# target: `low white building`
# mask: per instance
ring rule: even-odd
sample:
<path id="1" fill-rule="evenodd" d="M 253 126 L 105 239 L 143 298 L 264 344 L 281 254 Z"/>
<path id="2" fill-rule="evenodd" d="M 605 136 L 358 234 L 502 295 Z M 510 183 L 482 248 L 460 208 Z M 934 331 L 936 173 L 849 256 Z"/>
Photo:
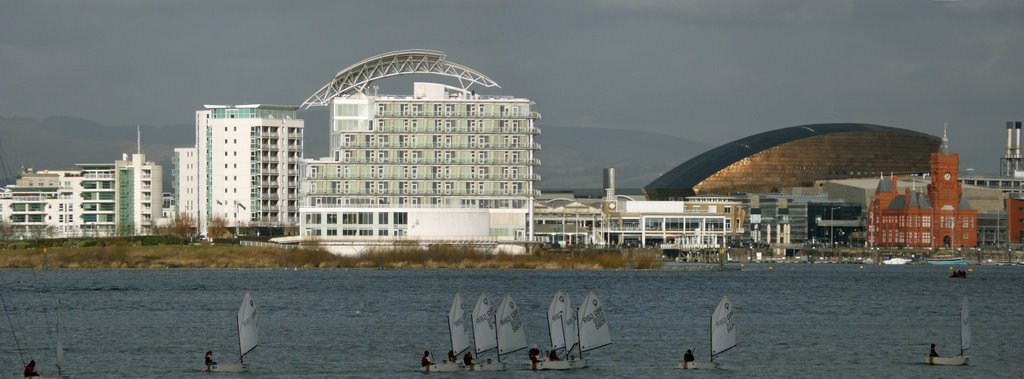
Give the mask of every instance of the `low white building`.
<path id="1" fill-rule="evenodd" d="M 162 203 L 160 198 L 162 167 L 145 159 L 145 154 L 126 154 L 123 159 L 110 164 L 77 164 L 78 170 L 28 170 L 20 174 L 15 184 L 7 186 L 0 191 L 0 219 L 7 238 L 46 238 L 123 236 L 152 234 L 162 213 Z"/>

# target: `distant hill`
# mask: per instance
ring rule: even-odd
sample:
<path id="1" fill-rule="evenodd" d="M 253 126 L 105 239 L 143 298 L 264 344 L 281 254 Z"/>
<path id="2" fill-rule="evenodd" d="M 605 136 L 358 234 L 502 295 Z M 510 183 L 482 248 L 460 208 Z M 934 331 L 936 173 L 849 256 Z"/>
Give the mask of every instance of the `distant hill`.
<path id="1" fill-rule="evenodd" d="M 701 143 L 657 133 L 610 129 L 573 127 L 541 126 L 542 133 L 538 138 L 544 149 L 537 156 L 543 163 L 539 170 L 543 178 L 539 188 L 599 188 L 601 184 L 601 170 L 606 167 L 616 167 L 619 187 L 642 187 L 664 172 L 709 148 Z M 52 169 L 74 168 L 75 163 L 111 163 L 123 154 L 136 151 L 136 125 L 118 126 L 105 126 L 90 120 L 75 117 L 57 116 L 40 120 L 25 118 L 0 118 L 0 138 L 11 175 L 16 175 L 21 168 Z M 173 148 L 194 146 L 194 125 L 147 126 L 142 124 L 142 148 L 148 159 L 164 166 L 165 190 L 171 189 L 171 156 Z M 326 111 L 302 111 L 299 115 L 306 123 L 304 156 L 308 158 L 325 157 L 328 152 L 328 132 Z"/>
<path id="2" fill-rule="evenodd" d="M 123 153 L 132 153 L 136 151 L 136 126 L 104 126 L 93 121 L 74 117 L 57 116 L 39 120 L 24 118 L 0 118 L 0 138 L 10 173 L 0 173 L 0 183 L 6 184 L 6 174 L 15 175 L 23 168 L 46 169 L 71 169 L 77 163 L 110 163 L 121 158 Z M 190 125 L 148 126 L 142 125 L 142 148 L 148 159 L 164 166 L 164 178 L 168 189 L 171 176 L 171 153 L 175 147 L 190 146 L 194 144 L 194 127 Z"/>

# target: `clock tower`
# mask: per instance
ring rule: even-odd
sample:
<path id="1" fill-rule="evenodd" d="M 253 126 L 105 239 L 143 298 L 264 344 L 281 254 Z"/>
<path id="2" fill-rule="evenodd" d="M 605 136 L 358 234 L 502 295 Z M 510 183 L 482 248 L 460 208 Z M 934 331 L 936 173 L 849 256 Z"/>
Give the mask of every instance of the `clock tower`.
<path id="1" fill-rule="evenodd" d="M 930 163 L 931 169 L 930 175 L 931 181 L 928 187 L 928 195 L 936 212 L 956 211 L 958 207 L 961 193 L 961 186 L 958 180 L 959 153 L 951 153 L 947 134 L 944 127 L 942 144 L 938 152 L 931 153 Z"/>

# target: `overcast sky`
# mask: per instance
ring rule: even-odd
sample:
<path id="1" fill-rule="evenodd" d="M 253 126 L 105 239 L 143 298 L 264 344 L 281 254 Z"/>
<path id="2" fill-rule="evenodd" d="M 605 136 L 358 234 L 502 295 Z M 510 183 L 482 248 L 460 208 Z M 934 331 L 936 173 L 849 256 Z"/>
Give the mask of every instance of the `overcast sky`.
<path id="1" fill-rule="evenodd" d="M 829 0 L 702 1 L 658 0 L 586 1 L 174 1 L 0 1 L 0 116 L 79 116 L 107 124 L 193 124 L 194 112 L 204 104 L 272 103 L 299 104 L 343 68 L 369 56 L 400 49 L 421 48 L 445 51 L 450 60 L 475 68 L 502 84 L 498 93 L 530 98 L 543 115 L 542 125 L 603 127 L 661 132 L 715 145 L 766 130 L 817 122 L 868 122 L 941 135 L 943 122 L 949 121 L 953 149 L 961 152 L 964 168 L 995 172 L 1005 144 L 1005 121 L 1024 119 L 1024 5 L 1021 1 Z M 410 93 L 405 83 L 392 89 L 385 80 L 381 92 Z"/>

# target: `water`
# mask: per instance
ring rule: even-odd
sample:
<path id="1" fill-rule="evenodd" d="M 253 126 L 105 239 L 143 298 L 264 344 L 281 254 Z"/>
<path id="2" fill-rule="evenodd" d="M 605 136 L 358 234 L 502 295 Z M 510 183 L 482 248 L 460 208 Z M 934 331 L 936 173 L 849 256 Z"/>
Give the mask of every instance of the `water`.
<path id="1" fill-rule="evenodd" d="M 45 374 L 53 374 L 54 352 L 47 329 L 55 323 L 57 297 L 64 302 L 66 373 L 78 377 L 142 376 L 149 377 L 208 377 L 200 372 L 205 351 L 213 350 L 219 363 L 238 361 L 235 316 L 245 290 L 251 291 L 260 310 L 260 345 L 248 357 L 253 369 L 242 377 L 420 377 L 418 356 L 427 348 L 440 359 L 449 351 L 446 317 L 454 292 L 460 291 L 470 308 L 481 290 L 495 298 L 510 292 L 524 311 L 529 342 L 544 347 L 547 340 L 545 312 L 556 287 L 568 291 L 577 305 L 591 287 L 604 302 L 614 343 L 585 355 L 592 367 L 576 372 L 528 373 L 542 377 L 720 377 L 724 376 L 795 377 L 922 377 L 926 376 L 1017 377 L 1024 371 L 1024 314 L 1021 310 L 1023 267 L 974 266 L 968 279 L 947 279 L 945 267 L 909 266 L 797 265 L 749 265 L 738 272 L 474 270 L 50 270 L 0 270 L 0 287 L 26 355 Z M 694 348 L 698 360 L 708 359 L 708 317 L 722 294 L 730 294 L 737 312 L 739 345 L 716 359 L 725 369 L 715 372 L 685 372 L 675 369 L 685 348 Z M 959 354 L 959 300 L 965 294 L 970 297 L 973 333 L 970 367 L 933 367 L 923 364 L 932 342 L 943 356 Z M 19 374 L 22 364 L 5 318 L 0 327 L 0 375 Z M 513 368 L 528 366 L 526 350 L 502 358 Z M 458 373 L 455 377 L 502 377 L 526 375 L 524 371 L 497 373 Z"/>

